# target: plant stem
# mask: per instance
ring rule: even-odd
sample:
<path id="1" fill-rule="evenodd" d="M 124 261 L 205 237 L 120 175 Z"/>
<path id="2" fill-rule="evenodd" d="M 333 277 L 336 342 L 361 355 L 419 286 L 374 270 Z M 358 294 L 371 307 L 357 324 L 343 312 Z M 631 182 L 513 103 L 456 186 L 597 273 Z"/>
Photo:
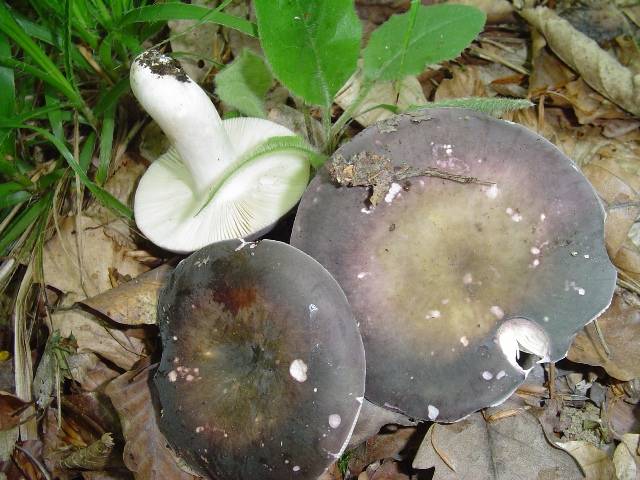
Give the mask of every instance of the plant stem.
<path id="1" fill-rule="evenodd" d="M 326 153 L 331 154 L 337 139 L 345 125 L 349 122 L 366 97 L 373 87 L 374 82 L 369 81 L 365 81 L 361 85 L 356 99 L 352 102 L 333 125 L 328 140 Z"/>

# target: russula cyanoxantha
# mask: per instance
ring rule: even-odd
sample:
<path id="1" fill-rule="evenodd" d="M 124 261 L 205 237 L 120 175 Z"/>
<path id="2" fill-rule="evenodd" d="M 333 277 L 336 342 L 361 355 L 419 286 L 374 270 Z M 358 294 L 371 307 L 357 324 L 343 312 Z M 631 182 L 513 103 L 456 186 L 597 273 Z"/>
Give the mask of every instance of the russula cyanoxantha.
<path id="1" fill-rule="evenodd" d="M 266 240 L 256 243 L 226 241 L 207 246 L 181 262 L 160 294 L 158 312 L 163 348 L 161 363 L 154 379 L 162 410 L 159 426 L 176 452 L 201 472 L 215 479 L 233 480 L 248 479 L 279 480 L 290 478 L 315 479 L 342 454 L 352 432 L 363 402 L 365 369 L 364 352 L 361 337 L 345 296 L 337 283 L 317 261 L 287 244 Z"/>
<path id="2" fill-rule="evenodd" d="M 297 203 L 307 184 L 310 172 L 309 162 L 304 155 L 285 151 L 262 155 L 247 162 L 246 155 L 270 137 L 294 135 L 289 129 L 270 121 L 256 118 L 235 118 L 223 121 L 205 92 L 187 76 L 174 59 L 151 50 L 137 57 L 132 64 L 130 77 L 132 90 L 143 107 L 160 126 L 171 142 L 172 148 L 153 162 L 140 181 L 135 195 L 134 210 L 137 226 L 152 242 L 165 249 L 181 253 L 190 252 L 214 242 L 236 238 L 254 238 L 265 232 Z"/>
<path id="3" fill-rule="evenodd" d="M 576 332 L 610 305 L 617 274 L 606 253 L 603 236 L 604 212 L 596 193 L 571 160 L 543 138 L 521 126 L 462 109 L 433 109 L 402 115 L 364 130 L 334 154 L 331 169 L 315 177 L 304 195 L 296 217 L 291 242 L 323 264 L 342 286 L 359 323 L 367 355 L 366 397 L 372 402 L 404 413 L 413 418 L 454 421 L 474 411 L 503 401 L 521 384 L 532 361 L 555 361 L 564 357 Z M 376 188 L 337 185 L 366 185 L 369 178 Z"/>

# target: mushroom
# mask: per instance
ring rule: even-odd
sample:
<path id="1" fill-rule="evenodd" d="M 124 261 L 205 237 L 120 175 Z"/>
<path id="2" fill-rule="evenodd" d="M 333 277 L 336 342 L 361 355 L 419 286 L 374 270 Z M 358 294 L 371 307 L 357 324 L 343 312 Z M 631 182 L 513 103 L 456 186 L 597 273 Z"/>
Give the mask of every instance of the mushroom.
<path id="1" fill-rule="evenodd" d="M 158 124 L 170 140 L 172 147 L 149 167 L 140 181 L 135 195 L 134 210 L 137 226 L 152 242 L 165 249 L 181 253 L 191 252 L 213 242 L 237 238 L 256 238 L 267 231 L 297 203 L 307 184 L 310 172 L 309 160 L 303 155 L 284 150 L 255 156 L 249 154 L 268 138 L 294 135 L 289 129 L 267 120 L 255 118 L 237 118 L 222 120 L 205 92 L 185 74 L 176 60 L 149 49 L 132 62 L 130 79 L 132 91 L 145 109 Z"/>
<path id="2" fill-rule="evenodd" d="M 258 243 L 227 241 L 205 247 L 180 263 L 161 292 L 158 307 L 158 315 L 163 347 L 162 358 L 154 380 L 161 408 L 160 427 L 170 444 L 193 468 L 216 479 L 314 479 L 342 454 L 351 435 L 363 402 L 365 371 L 364 351 L 360 334 L 345 296 L 337 283 L 319 263 L 290 245 L 265 239 Z"/>
<path id="3" fill-rule="evenodd" d="M 564 357 L 575 334 L 610 305 L 617 275 L 604 246 L 604 211 L 596 193 L 571 160 L 543 138 L 521 126 L 462 109 L 433 109 L 402 115 L 367 128 L 333 154 L 331 172 L 325 170 L 312 181 L 298 208 L 290 243 L 314 257 L 330 271 L 345 291 L 360 327 L 367 356 L 366 399 L 417 419 L 455 421 L 478 409 L 503 402 L 522 383 L 533 362 L 556 361 Z"/>

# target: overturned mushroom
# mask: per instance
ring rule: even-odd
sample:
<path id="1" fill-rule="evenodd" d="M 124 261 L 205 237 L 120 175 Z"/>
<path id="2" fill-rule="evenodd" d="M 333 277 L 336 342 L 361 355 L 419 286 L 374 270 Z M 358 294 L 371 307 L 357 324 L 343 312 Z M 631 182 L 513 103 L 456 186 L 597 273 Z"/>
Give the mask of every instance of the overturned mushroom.
<path id="1" fill-rule="evenodd" d="M 227 241 L 208 246 L 182 261 L 161 293 L 158 310 L 163 347 L 162 359 L 155 381 L 162 410 L 161 429 L 174 449 L 194 467 L 215 479 L 314 479 L 341 455 L 351 435 L 363 402 L 365 369 L 362 340 L 345 296 L 332 276 L 315 260 L 287 244 L 267 240 L 257 243 Z"/>
<path id="2" fill-rule="evenodd" d="M 565 356 L 575 332 L 602 312 L 611 301 L 616 275 L 605 250 L 603 235 L 604 211 L 593 189 L 571 161 L 548 142 L 525 128 L 462 109 L 435 109 L 403 115 L 366 129 L 336 152 L 331 168 L 313 180 L 302 200 L 294 225 L 292 244 L 313 256 L 335 276 L 347 295 L 361 329 L 367 355 L 366 399 L 414 418 L 454 421 L 476 410 L 505 400 L 522 382 L 533 361 L 555 361 Z M 369 175 L 371 188 L 363 180 Z"/>
<path id="3" fill-rule="evenodd" d="M 268 120 L 253 118 L 236 118 L 223 121 L 205 92 L 187 76 L 175 60 L 151 50 L 136 57 L 131 68 L 131 87 L 135 95 L 145 109 L 160 126 L 172 143 L 172 148 L 155 160 L 141 179 L 135 195 L 134 209 L 136 222 L 141 231 L 153 242 L 163 248 L 177 252 L 190 252 L 214 242 L 237 238 L 255 238 L 265 232 L 297 203 L 308 182 L 310 166 L 306 156 L 288 151 L 251 155 L 253 150 L 269 138 L 294 135 L 289 129 Z"/>

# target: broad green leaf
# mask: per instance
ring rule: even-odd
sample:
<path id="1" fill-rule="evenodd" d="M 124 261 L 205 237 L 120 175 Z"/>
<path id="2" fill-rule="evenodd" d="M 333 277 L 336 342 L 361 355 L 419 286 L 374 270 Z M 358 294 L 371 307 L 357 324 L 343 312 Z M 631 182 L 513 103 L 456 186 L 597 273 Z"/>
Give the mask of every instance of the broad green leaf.
<path id="1" fill-rule="evenodd" d="M 235 108 L 245 115 L 253 117 L 266 117 L 264 97 L 274 81 L 271 73 L 261 57 L 246 48 L 236 60 L 215 76 L 216 92 L 220 99 L 230 106 Z"/>
<path id="2" fill-rule="evenodd" d="M 389 20 L 374 31 L 364 52 L 364 75 L 368 81 L 389 80 L 397 80 L 408 75 L 416 75 L 422 72 L 426 65 L 436 63 L 455 58 L 468 46 L 483 28 L 486 16 L 483 12 L 473 7 L 453 4 L 440 4 L 442 5 L 422 6 L 405 14 L 392 16 Z M 410 32 L 408 39 L 404 34 Z"/>
<path id="3" fill-rule="evenodd" d="M 525 99 L 475 97 L 467 97 L 469 98 L 446 99 L 421 105 L 412 105 L 408 111 L 413 111 L 428 108 L 438 108 L 449 107 L 464 108 L 474 110 L 494 116 L 499 116 L 508 112 L 531 107 L 535 104 Z"/>
<path id="4" fill-rule="evenodd" d="M 360 49 L 361 25 L 355 11 L 353 0 L 255 0 L 255 5 L 261 44 L 267 59 L 275 75 L 287 88 L 310 104 L 330 106 L 335 95 L 355 70 Z"/>
<path id="5" fill-rule="evenodd" d="M 134 23 L 141 22 L 157 22 L 171 20 L 196 20 L 214 23 L 234 29 L 253 37 L 257 37 L 257 30 L 255 24 L 247 20 L 204 7 L 204 6 L 175 3 L 166 3 L 140 7 L 130 11 L 125 15 L 113 23 L 122 26 Z"/>

